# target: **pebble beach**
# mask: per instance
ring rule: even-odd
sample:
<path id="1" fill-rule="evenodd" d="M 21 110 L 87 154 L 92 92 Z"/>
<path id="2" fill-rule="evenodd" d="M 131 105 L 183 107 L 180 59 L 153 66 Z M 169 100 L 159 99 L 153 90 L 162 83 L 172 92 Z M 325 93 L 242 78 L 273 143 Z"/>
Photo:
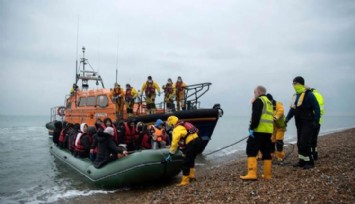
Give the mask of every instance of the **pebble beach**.
<path id="1" fill-rule="evenodd" d="M 212 165 L 207 165 L 197 166 L 196 174 L 197 180 L 184 187 L 177 187 L 176 185 L 180 180 L 180 176 L 166 183 L 140 187 L 133 187 L 128 189 L 118 190 L 113 193 L 83 197 L 79 197 L 68 200 L 60 200 L 59 203 L 171 203 L 287 203 L 355 203 L 355 128 L 329 134 L 319 137 L 318 144 L 319 159 L 315 164 L 315 168 L 307 170 L 291 166 L 298 161 L 297 156 L 297 147 L 294 145 L 287 145 L 286 150 L 287 157 L 283 163 L 273 162 L 271 180 L 265 180 L 261 178 L 262 170 L 262 161 L 258 161 L 258 170 L 259 178 L 255 181 L 243 181 L 238 176 L 246 174 L 246 157 L 243 152 L 229 155 Z"/>

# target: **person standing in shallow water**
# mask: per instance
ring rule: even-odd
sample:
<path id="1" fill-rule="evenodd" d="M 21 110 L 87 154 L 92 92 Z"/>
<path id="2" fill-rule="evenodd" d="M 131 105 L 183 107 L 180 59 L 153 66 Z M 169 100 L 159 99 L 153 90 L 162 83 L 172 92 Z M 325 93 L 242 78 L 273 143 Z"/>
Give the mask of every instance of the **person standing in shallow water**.
<path id="1" fill-rule="evenodd" d="M 286 118 L 286 124 L 295 115 L 295 122 L 297 130 L 297 140 L 298 154 L 299 162 L 293 166 L 296 167 L 300 167 L 306 169 L 314 168 L 314 161 L 311 155 L 311 146 L 314 130 L 319 128 L 320 112 L 320 108 L 318 103 L 314 95 L 310 90 L 305 88 L 305 82 L 304 77 L 298 76 L 293 79 L 293 86 L 296 93 L 293 96 L 291 106 Z"/>
<path id="2" fill-rule="evenodd" d="M 274 127 L 273 114 L 273 106 L 269 99 L 265 96 L 266 92 L 266 88 L 262 86 L 257 86 L 254 91 L 254 97 L 252 101 L 252 111 L 251 122 L 249 128 L 249 137 L 247 141 L 246 153 L 248 157 L 247 160 L 248 173 L 244 176 L 240 176 L 241 179 L 246 180 L 257 180 L 257 156 L 259 149 L 262 154 L 262 158 L 264 162 L 264 170 L 263 179 L 271 179 L 271 165 L 272 167 L 271 149 L 272 143 L 271 138 L 273 131 Z"/>

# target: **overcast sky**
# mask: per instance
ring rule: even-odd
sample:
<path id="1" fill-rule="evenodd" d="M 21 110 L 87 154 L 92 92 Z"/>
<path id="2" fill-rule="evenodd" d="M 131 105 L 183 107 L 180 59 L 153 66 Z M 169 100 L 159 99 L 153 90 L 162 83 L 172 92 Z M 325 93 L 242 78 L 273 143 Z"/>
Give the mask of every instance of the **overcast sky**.
<path id="1" fill-rule="evenodd" d="M 220 0 L 212 1 L 208 0 L 194 1 L 188 0 L 166 1 L 133 0 L 95 1 L 0 0 L 0 75 L 1 87 L 0 114 L 49 115 L 50 107 L 64 104 L 64 99 L 75 79 L 75 65 L 77 45 L 80 52 L 82 46 L 86 46 L 86 56 L 93 67 L 100 72 L 106 87 L 111 88 L 115 80 L 115 71 L 118 66 L 118 82 L 123 85 L 129 83 L 139 90 L 149 74 L 161 86 L 171 77 L 174 82 L 179 75 L 188 84 L 212 82 L 211 90 L 203 97 L 201 106 L 210 107 L 219 102 L 227 115 L 250 115 L 250 100 L 257 85 L 264 85 L 274 97 L 285 104 L 287 112 L 293 94 L 292 79 L 299 74 L 304 77 L 307 85 L 317 88 L 325 96 L 327 114 L 355 114 L 354 102 L 355 98 L 355 2 L 351 0 L 320 0 L 316 1 L 302 0 L 267 1 L 263 0 Z"/>

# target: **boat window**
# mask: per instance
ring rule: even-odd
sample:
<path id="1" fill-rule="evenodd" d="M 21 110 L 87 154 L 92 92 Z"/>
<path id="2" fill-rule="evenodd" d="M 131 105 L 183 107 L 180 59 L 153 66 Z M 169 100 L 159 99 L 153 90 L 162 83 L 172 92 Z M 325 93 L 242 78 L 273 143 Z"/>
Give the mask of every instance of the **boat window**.
<path id="1" fill-rule="evenodd" d="M 108 99 L 106 95 L 99 95 L 97 98 L 97 105 L 102 108 L 105 108 L 108 104 Z"/>
<path id="2" fill-rule="evenodd" d="M 86 105 L 87 98 L 85 97 L 80 97 L 79 100 L 78 105 L 79 103 L 79 107 L 81 107 Z"/>
<path id="3" fill-rule="evenodd" d="M 95 106 L 96 104 L 96 97 L 95 96 L 91 96 L 87 98 L 87 102 L 86 105 L 89 106 Z"/>

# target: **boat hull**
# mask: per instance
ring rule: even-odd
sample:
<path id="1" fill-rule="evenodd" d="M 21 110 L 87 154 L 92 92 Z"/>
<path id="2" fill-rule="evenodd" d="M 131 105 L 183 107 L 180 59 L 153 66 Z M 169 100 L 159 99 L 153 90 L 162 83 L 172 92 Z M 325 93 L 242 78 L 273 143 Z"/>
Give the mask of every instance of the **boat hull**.
<path id="1" fill-rule="evenodd" d="M 148 150 L 137 151 L 123 158 L 111 162 L 99 169 L 96 169 L 88 158 L 76 158 L 67 150 L 60 149 L 56 145 L 52 144 L 50 148 L 51 154 L 58 159 L 75 170 L 90 181 L 99 186 L 107 188 L 115 188 L 159 181 L 173 177 L 180 173 L 183 161 L 181 152 L 179 152 L 173 156 L 172 162 L 166 163 L 163 159 L 169 154 L 168 149 Z"/>

